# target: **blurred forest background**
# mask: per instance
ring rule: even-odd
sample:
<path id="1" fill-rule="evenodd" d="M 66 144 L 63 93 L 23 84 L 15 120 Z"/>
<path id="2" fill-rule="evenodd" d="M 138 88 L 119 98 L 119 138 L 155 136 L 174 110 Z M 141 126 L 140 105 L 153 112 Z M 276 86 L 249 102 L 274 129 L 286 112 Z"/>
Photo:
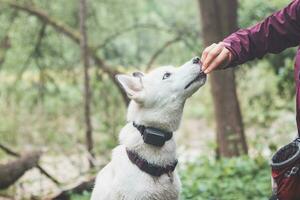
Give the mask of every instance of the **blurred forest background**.
<path id="1" fill-rule="evenodd" d="M 136 70 L 145 71 L 157 66 L 169 64 L 178 66 L 195 56 L 200 55 L 206 44 L 210 43 L 205 24 L 213 23 L 213 19 L 207 19 L 203 17 L 211 1 L 221 5 L 214 13 L 223 13 L 222 9 L 234 9 L 229 11 L 237 14 L 236 19 L 223 19 L 225 24 L 229 20 L 237 20 L 237 27 L 225 31 L 219 37 L 225 36 L 239 27 L 247 27 L 256 23 L 275 11 L 288 4 L 290 0 L 274 0 L 270 1 L 258 0 L 218 0 L 214 1 L 196 0 L 98 0 L 90 1 L 76 0 L 0 0 L 0 199 L 89 199 L 89 193 L 95 174 L 109 161 L 111 151 L 118 143 L 118 132 L 125 122 L 126 100 L 113 79 L 116 73 L 129 73 Z M 182 199 L 210 200 L 255 199 L 267 199 L 271 192 L 271 181 L 268 160 L 275 149 L 288 142 L 296 136 L 294 89 L 293 76 L 293 57 L 296 49 L 289 49 L 278 55 L 269 55 L 260 60 L 253 61 L 234 69 L 237 95 L 241 113 L 239 118 L 244 142 L 235 138 L 242 135 L 226 134 L 218 123 L 214 110 L 226 108 L 226 101 L 217 106 L 212 99 L 219 98 L 211 94 L 211 85 L 207 84 L 187 102 L 181 127 L 176 136 L 178 142 L 179 170 L 183 185 Z M 230 150 L 231 142 L 243 144 L 241 149 Z M 226 8 L 222 3 L 238 5 Z M 211 83 L 218 78 L 212 77 Z"/>

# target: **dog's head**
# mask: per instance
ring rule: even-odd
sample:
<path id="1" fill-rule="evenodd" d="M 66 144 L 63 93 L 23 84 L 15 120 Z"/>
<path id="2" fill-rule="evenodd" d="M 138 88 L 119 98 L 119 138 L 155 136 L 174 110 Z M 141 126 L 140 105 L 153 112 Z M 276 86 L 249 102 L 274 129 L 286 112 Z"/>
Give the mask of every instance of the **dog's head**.
<path id="1" fill-rule="evenodd" d="M 158 123 L 174 123 L 178 120 L 177 127 L 172 126 L 177 129 L 180 121 L 185 100 L 198 90 L 206 81 L 206 75 L 202 72 L 199 58 L 194 58 L 183 65 L 177 68 L 170 66 L 160 67 L 146 74 L 140 72 L 136 72 L 131 75 L 117 75 L 116 78 L 131 100 L 132 100 L 128 111 L 128 120 L 135 121 L 149 125 L 155 125 Z M 158 120 L 161 122 L 153 122 Z"/>

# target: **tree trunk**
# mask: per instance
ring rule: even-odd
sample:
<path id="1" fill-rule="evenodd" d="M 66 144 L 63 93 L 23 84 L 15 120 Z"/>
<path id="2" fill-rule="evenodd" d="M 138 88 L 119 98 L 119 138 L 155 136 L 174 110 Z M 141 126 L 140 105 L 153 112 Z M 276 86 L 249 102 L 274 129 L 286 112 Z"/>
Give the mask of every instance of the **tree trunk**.
<path id="1" fill-rule="evenodd" d="M 80 42 L 82 61 L 83 59 L 84 73 L 84 101 L 85 99 L 84 106 L 84 112 L 86 128 L 86 143 L 87 149 L 91 156 L 89 159 L 90 167 L 93 167 L 93 163 L 92 158 L 94 157 L 93 150 L 92 126 L 91 121 L 91 91 L 90 87 L 89 66 L 89 60 L 88 43 L 87 38 L 86 23 L 85 25 L 86 19 L 86 0 L 80 0 L 80 8 L 79 12 L 80 22 L 80 31 L 82 36 Z"/>
<path id="2" fill-rule="evenodd" d="M 217 136 L 217 145 L 218 143 L 217 155 L 227 157 L 238 156 L 242 154 L 247 154 L 247 146 L 243 128 L 242 118 L 236 92 L 235 75 L 233 69 L 230 69 L 222 71 L 213 71 L 210 76 L 211 89 L 215 111 L 215 115 Z M 237 0 L 198 0 L 200 10 L 204 43 L 205 46 L 221 41 L 226 36 L 237 29 Z"/>
<path id="3" fill-rule="evenodd" d="M 33 152 L 25 155 L 21 157 L 14 161 L 10 162 L 6 164 L 0 164 L 0 189 L 4 189 L 15 183 L 19 178 L 23 176 L 25 172 L 37 166 L 41 155 L 41 152 Z"/>

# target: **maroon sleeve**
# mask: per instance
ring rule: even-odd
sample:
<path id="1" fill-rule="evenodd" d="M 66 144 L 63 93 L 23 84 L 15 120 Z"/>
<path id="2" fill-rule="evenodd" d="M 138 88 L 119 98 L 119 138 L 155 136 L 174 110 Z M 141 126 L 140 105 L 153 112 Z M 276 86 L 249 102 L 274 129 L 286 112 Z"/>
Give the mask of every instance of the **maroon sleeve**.
<path id="1" fill-rule="evenodd" d="M 300 0 L 295 0 L 288 5 L 288 6 L 266 18 L 265 20 L 251 27 L 246 29 L 242 29 L 230 35 L 226 38 L 223 41 L 226 47 L 232 52 L 233 58 L 230 64 L 228 65 L 229 67 L 244 63 L 255 58 L 259 58 L 263 57 L 267 53 L 278 53 L 289 47 L 297 46 L 300 42 Z"/>

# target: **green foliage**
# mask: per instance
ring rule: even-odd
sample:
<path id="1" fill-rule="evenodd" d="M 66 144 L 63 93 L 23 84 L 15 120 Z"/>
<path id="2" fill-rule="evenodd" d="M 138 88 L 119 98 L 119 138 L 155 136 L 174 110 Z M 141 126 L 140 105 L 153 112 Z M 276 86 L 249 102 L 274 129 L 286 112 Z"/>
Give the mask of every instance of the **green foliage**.
<path id="1" fill-rule="evenodd" d="M 81 195 L 71 195 L 71 200 L 90 200 L 90 193 L 86 192 L 85 192 Z"/>
<path id="2" fill-rule="evenodd" d="M 49 150 L 48 154 L 55 153 L 71 153 L 79 150 L 73 147 L 85 144 L 84 131 L 82 81 L 83 77 L 79 46 L 71 40 L 48 25 L 45 28 L 43 37 L 38 48 L 36 46 L 44 26 L 42 22 L 35 17 L 23 12 L 15 10 L 0 4 L 0 43 L 7 37 L 10 41 L 7 49 L 0 47 L 0 141 L 20 150 L 29 145 L 33 148 L 39 149 L 45 147 Z M 98 47 L 96 51 L 111 67 L 128 71 L 133 68 L 143 70 L 155 52 L 168 41 L 180 36 L 180 41 L 172 44 L 160 54 L 154 65 L 174 64 L 179 65 L 194 56 L 199 54 L 203 48 L 200 37 L 201 33 L 197 1 L 193 0 L 174 1 L 170 0 L 126 0 L 101 0 L 89 2 L 87 27 L 90 47 Z M 293 112 L 294 111 L 293 58 L 296 50 L 292 49 L 277 55 L 268 55 L 261 60 L 248 63 L 237 70 L 238 94 L 246 128 L 256 130 L 247 137 L 251 153 L 258 155 L 264 151 L 269 152 L 269 148 L 274 149 L 289 138 L 295 129 Z M 197 161 L 181 165 L 180 172 L 183 184 L 182 198 L 199 200 L 266 199 L 270 192 L 269 166 L 262 158 L 253 159 L 245 158 L 214 160 L 206 158 L 201 158 Z M 92 116 L 96 155 L 103 157 L 103 153 L 108 152 L 117 144 L 117 134 L 125 120 L 125 106 L 118 91 L 110 79 L 91 62 Z M 250 26 L 262 20 L 273 12 L 287 5 L 291 0 L 239 0 L 239 27 L 244 28 Z M 20 0 L 28 5 L 34 3 L 36 7 L 45 9 L 49 15 L 77 31 L 78 27 L 78 1 Z M 213 106 L 208 84 L 187 102 L 184 119 L 207 119 L 210 128 L 214 125 L 213 114 Z M 71 199 L 89 199 L 89 193 L 79 196 L 74 195 Z M 5 158 L 5 154 L 0 151 L 0 158 Z M 278 127 L 270 128 L 275 123 Z"/>
<path id="3" fill-rule="evenodd" d="M 293 64 L 296 48 L 292 48 L 286 50 L 279 54 L 273 55 L 266 55 L 262 60 L 264 65 L 270 67 L 280 79 L 278 81 L 275 86 L 279 88 L 277 94 L 284 98 L 287 102 L 293 99 L 295 93 L 293 84 L 294 80 L 293 75 Z M 258 23 L 263 20 L 270 15 L 280 9 L 288 5 L 291 2 L 288 0 L 279 0 L 271 1 L 267 3 L 263 0 L 240 0 L 239 8 L 238 12 L 239 16 L 239 26 L 242 28 L 246 28 Z M 256 62 L 251 62 L 246 65 L 256 67 L 258 66 Z"/>
<path id="4" fill-rule="evenodd" d="M 272 4 L 274 3 L 266 3 L 265 1 L 261 0 L 240 0 L 239 3 L 239 8 L 238 12 L 239 20 L 239 26 L 243 28 L 245 28 L 255 24 L 262 20 L 276 10 L 274 5 Z"/>
<path id="5" fill-rule="evenodd" d="M 181 36 L 182 38 L 179 42 L 172 44 L 164 53 L 160 55 L 156 63 L 165 64 L 171 64 L 178 65 L 197 54 L 201 48 L 201 43 L 199 39 L 200 25 L 199 18 L 197 14 L 197 2 L 193 1 L 175 1 L 167 0 L 163 2 L 155 0 L 151 1 L 143 0 L 142 1 L 130 0 L 126 1 L 126 5 L 123 0 L 112 0 L 112 1 L 102 0 L 89 2 L 89 14 L 87 23 L 88 25 L 89 44 L 94 47 L 98 47 L 97 52 L 103 59 L 108 60 L 112 65 L 133 66 L 140 68 L 146 65 L 149 61 L 152 55 L 168 41 L 176 37 Z M 9 69 L 19 72 L 22 67 L 28 69 L 36 69 L 40 66 L 48 68 L 74 68 L 78 67 L 79 59 L 79 46 L 68 38 L 59 33 L 50 26 L 47 26 L 39 48 L 37 52 L 33 52 L 38 39 L 38 35 L 43 25 L 43 23 L 35 17 L 21 12 L 13 12 L 6 6 L 0 14 L 0 41 L 7 33 L 11 39 L 12 45 L 3 67 Z M 44 9 L 51 17 L 78 31 L 78 6 L 77 1 L 58 1 L 36 0 L 30 2 L 26 0 L 28 6 L 33 3 L 36 7 Z M 26 62 L 31 53 L 33 54 L 30 60 Z M 38 63 L 33 61 L 32 58 L 40 61 Z M 15 16 L 14 20 L 10 19 L 11 15 Z M 176 10 L 176 15 L 174 15 L 174 10 Z"/>
<path id="6" fill-rule="evenodd" d="M 288 5 L 291 2 L 288 0 L 274 0 L 267 2 L 263 0 L 239 0 L 239 7 L 238 11 L 239 19 L 239 26 L 243 28 L 245 28 L 255 24 L 261 21 L 270 15 L 274 12 Z"/>
<path id="7" fill-rule="evenodd" d="M 261 157 L 254 159 L 246 157 L 242 157 L 230 159 L 222 159 L 218 161 L 204 157 L 205 158 L 200 158 L 194 162 L 188 163 L 182 166 L 180 171 L 180 175 L 182 182 L 182 199 L 186 200 L 190 199 L 195 200 L 231 200 L 235 199 L 244 200 L 266 200 L 271 192 L 271 187 L 270 170 L 266 161 Z"/>
<path id="8" fill-rule="evenodd" d="M 281 91 L 278 85 L 282 81 L 281 77 L 276 75 L 275 73 L 270 67 L 267 61 L 264 60 L 256 64 L 256 66 L 252 68 L 247 68 L 243 66 L 237 71 L 238 92 L 245 121 L 247 125 L 255 124 L 260 126 L 267 127 L 284 111 L 292 111 L 294 108 L 294 102 L 290 100 L 288 96 L 280 96 L 281 93 L 287 92 L 287 90 Z"/>
<path id="9" fill-rule="evenodd" d="M 83 100 L 81 87 L 82 81 L 81 71 L 69 74 L 69 71 L 54 71 L 48 70 L 44 72 L 52 80 L 45 82 L 41 81 L 40 73 L 25 73 L 23 79 L 16 81 L 17 76 L 9 72 L 0 74 L 0 113 L 0 135 L 1 141 L 18 147 L 30 143 L 31 145 L 42 146 L 46 145 L 50 148 L 62 148 L 66 153 L 73 150 L 74 145 L 85 142 L 84 135 L 84 130 L 83 107 L 82 109 Z M 93 109 L 92 114 L 92 119 L 94 123 L 95 152 L 100 153 L 112 148 L 117 142 L 116 136 L 125 117 L 125 106 L 120 96 L 118 91 L 111 83 L 107 76 L 94 72 L 95 76 L 92 77 L 91 82 L 95 89 L 93 93 L 92 105 Z"/>
<path id="10" fill-rule="evenodd" d="M 227 159 L 225 158 L 220 160 L 210 159 L 206 157 L 201 157 L 195 161 L 184 163 L 180 163 L 179 168 L 179 173 L 182 183 L 181 200 L 231 200 L 235 199 L 242 200 L 267 200 L 271 193 L 271 182 L 270 167 L 264 158 L 260 157 L 253 159 L 246 157 L 242 157 Z M 76 195 L 72 196 L 72 200 L 78 200 L 89 199 L 90 193 L 86 193 L 80 196 Z"/>
<path id="11" fill-rule="evenodd" d="M 51 25 L 46 25 L 36 17 L 22 11 L 16 11 L 1 3 L 0 12 L 0 44 L 7 36 L 10 46 L 6 49 L 0 48 L 0 61 L 4 60 L 0 65 L 0 139 L 10 145 L 25 145 L 29 143 L 37 146 L 58 147 L 66 150 L 78 143 L 84 143 L 84 121 L 83 116 L 82 67 L 80 61 L 80 46 L 63 34 L 54 29 Z M 181 35 L 181 40 L 169 46 L 158 58 L 154 63 L 179 65 L 197 54 L 201 46 L 199 38 L 200 26 L 196 1 L 180 1 L 176 2 L 169 0 L 162 2 L 157 0 L 149 1 L 145 0 L 141 1 L 128 0 L 125 5 L 123 0 L 102 0 L 89 2 L 87 26 L 89 45 L 96 48 L 96 53 L 114 68 L 120 68 L 127 69 L 132 66 L 136 69 L 144 68 L 154 53 L 168 41 Z M 95 152 L 102 152 L 112 148 L 116 145 L 118 132 L 125 119 L 125 107 L 118 91 L 106 75 L 102 74 L 100 70 L 91 62 L 92 89 L 93 93 L 92 120 L 94 126 Z M 49 16 L 76 31 L 79 29 L 78 18 L 78 1 L 71 1 L 23 0 L 18 3 L 44 9 Z M 175 16 L 173 10 L 177 10 Z"/>

